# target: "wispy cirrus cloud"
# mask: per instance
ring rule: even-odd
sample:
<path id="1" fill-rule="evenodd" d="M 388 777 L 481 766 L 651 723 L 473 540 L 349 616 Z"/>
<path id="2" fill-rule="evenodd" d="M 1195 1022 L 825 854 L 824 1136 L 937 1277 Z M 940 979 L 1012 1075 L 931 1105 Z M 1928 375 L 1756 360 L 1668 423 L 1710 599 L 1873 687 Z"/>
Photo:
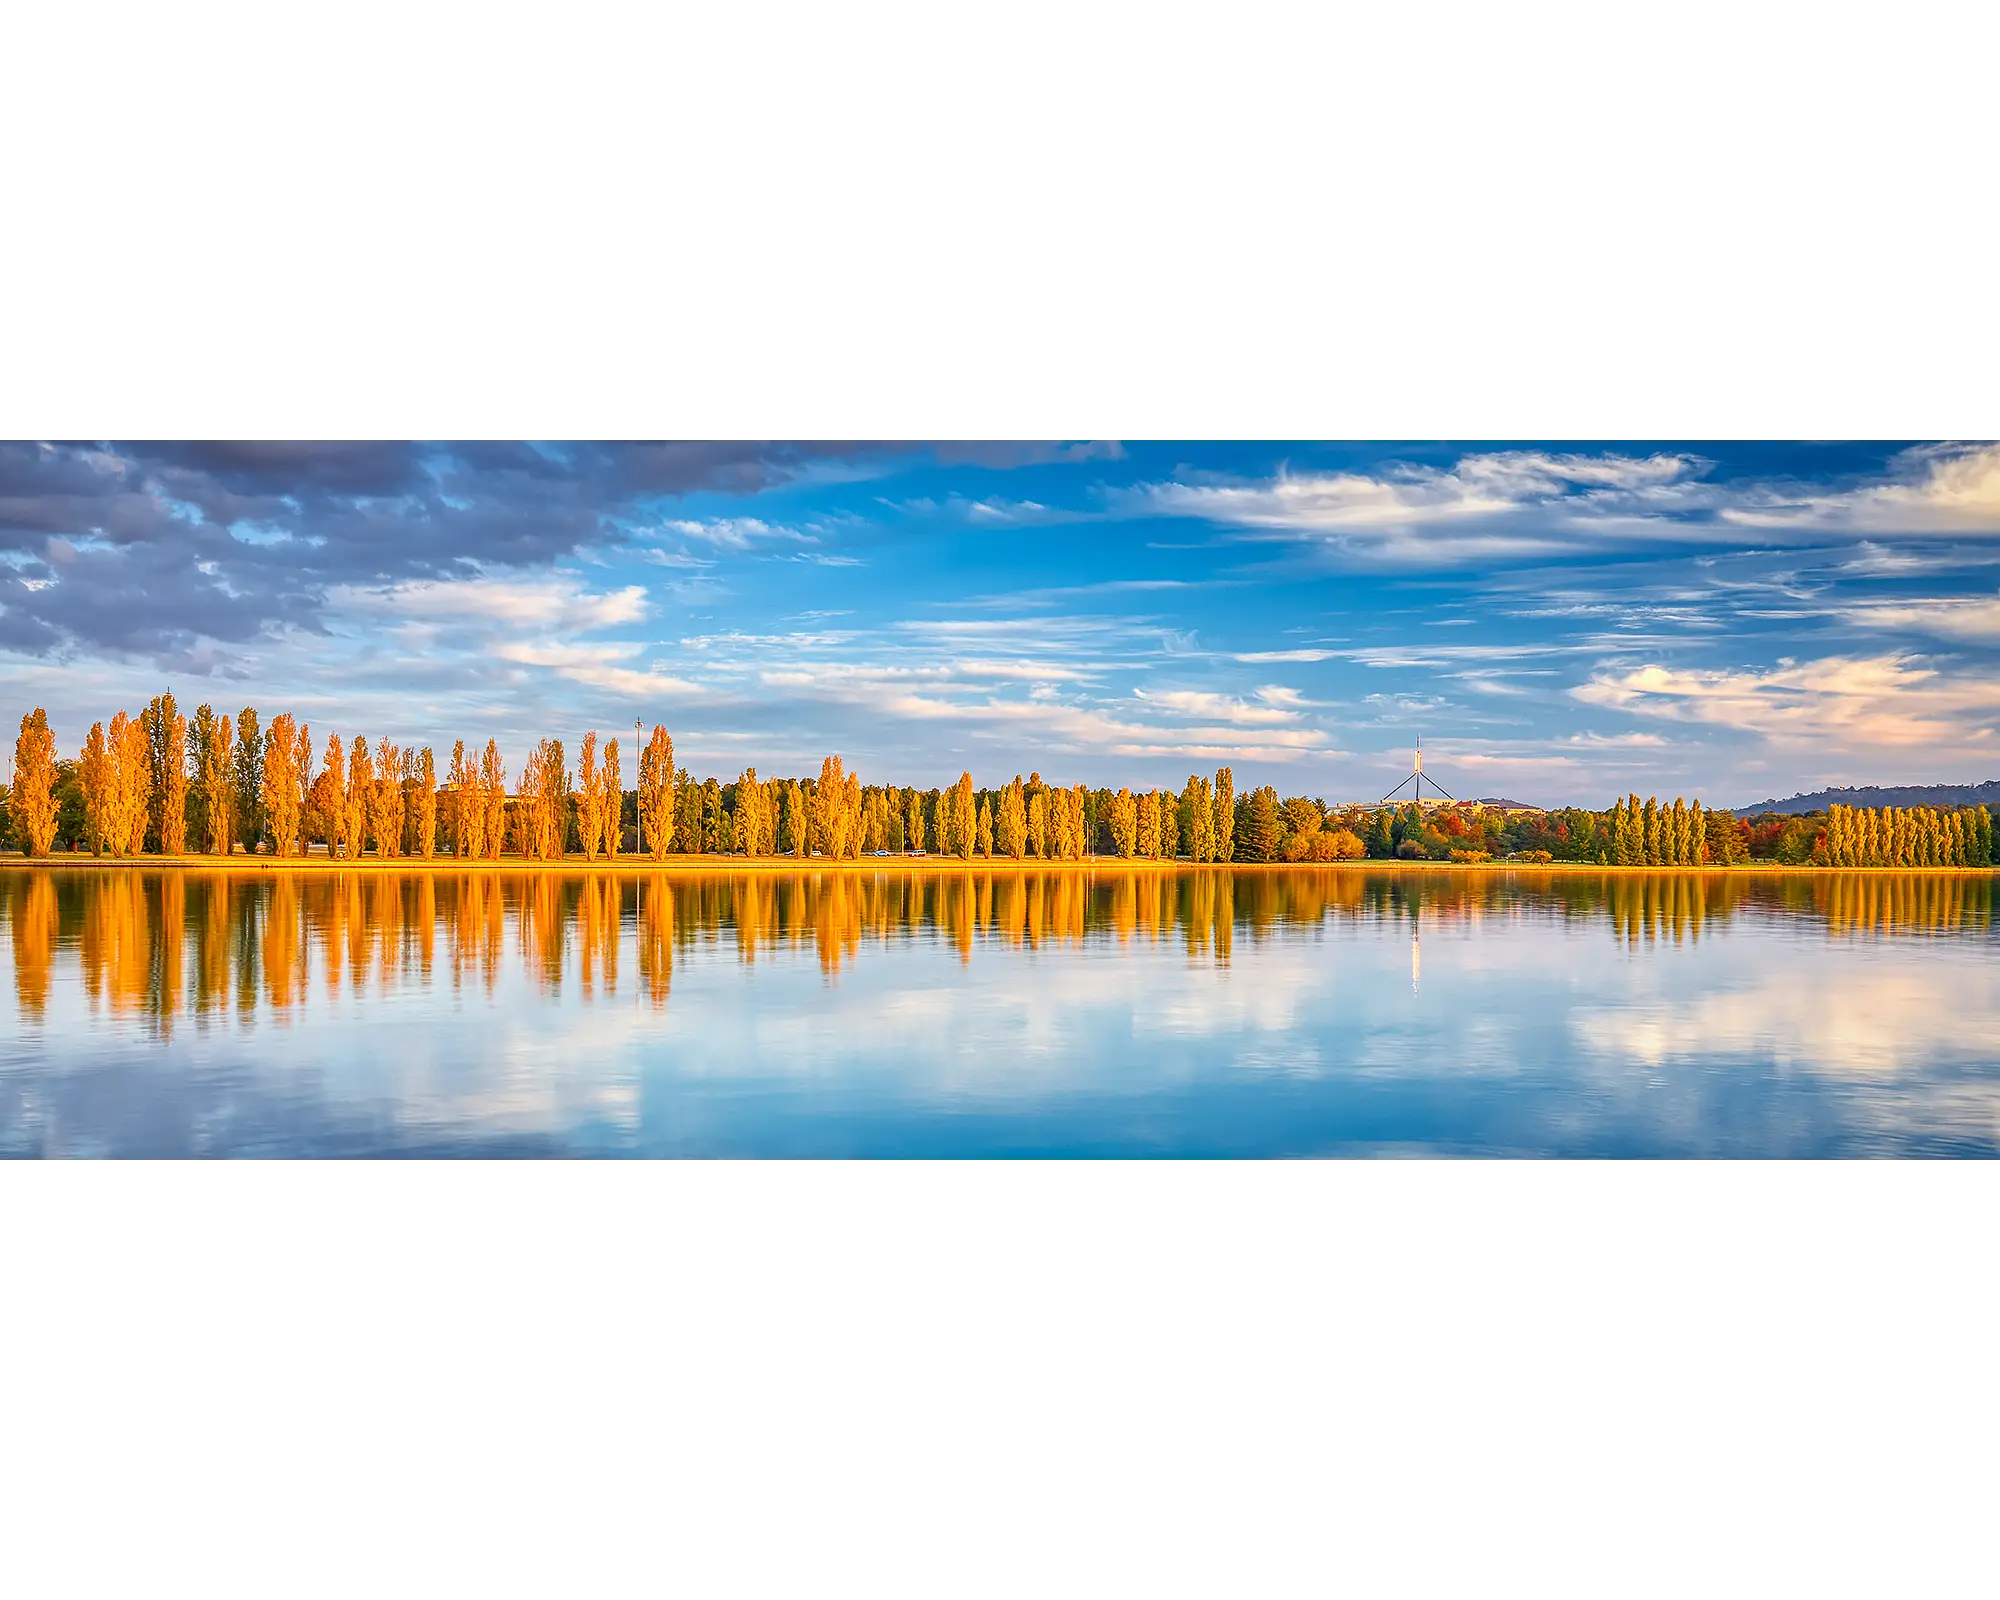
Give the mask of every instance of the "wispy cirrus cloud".
<path id="1" fill-rule="evenodd" d="M 2000 596 L 1964 597 L 1950 596 L 1862 602 L 1832 608 L 1831 613 L 1848 624 L 1871 630 L 1916 632 L 1939 638 L 1986 644 L 2000 643 Z"/>
<path id="2" fill-rule="evenodd" d="M 328 596 L 336 612 L 430 625 L 493 624 L 569 633 L 586 632 L 638 621 L 649 615 L 650 605 L 645 588 L 633 584 L 609 591 L 591 591 L 579 575 L 556 573 L 541 577 L 467 575 L 449 579 L 413 579 L 380 586 L 339 585 Z"/>
<path id="3" fill-rule="evenodd" d="M 1894 459 L 1886 476 L 1838 488 L 1773 480 L 1712 480 L 1710 462 L 1690 452 L 1657 452 L 1646 456 L 1515 451 L 1468 454 L 1449 467 L 1391 463 L 1371 471 L 1296 471 L 1248 481 L 1180 478 L 1111 491 L 1110 506 L 1124 516 L 1196 518 L 1234 531 L 1237 537 L 1295 541 L 1365 562 L 1444 567 L 1570 556 L 1636 543 L 1722 543 L 1755 529 L 1777 538 L 1863 532 L 1875 537 L 2000 536 L 2000 445 L 1940 444 L 1912 448 Z"/>
<path id="4" fill-rule="evenodd" d="M 1149 707 L 1157 707 L 1177 716 L 1248 726 L 1271 726 L 1298 723 L 1302 714 L 1302 697 L 1295 691 L 1274 685 L 1258 690 L 1254 700 L 1208 691 L 1178 690 L 1134 690 L 1134 695 Z"/>
<path id="5" fill-rule="evenodd" d="M 1557 554 L 1577 547 L 1582 524 L 1609 515 L 1651 517 L 1698 502 L 1694 488 L 1708 464 L 1692 455 L 1662 453 L 1644 457 L 1514 451 L 1468 455 L 1450 468 L 1393 465 L 1377 472 L 1279 472 L 1271 478 L 1248 482 L 1178 480 L 1137 485 L 1110 494 L 1112 509 L 1125 515 L 1196 518 L 1236 529 L 1248 536 L 1315 540 L 1358 555 L 1422 565 Z"/>
<path id="6" fill-rule="evenodd" d="M 746 551 L 761 543 L 816 543 L 816 536 L 795 528 L 754 517 L 741 516 L 700 519 L 671 519 L 662 524 L 662 530 L 725 550 Z"/>

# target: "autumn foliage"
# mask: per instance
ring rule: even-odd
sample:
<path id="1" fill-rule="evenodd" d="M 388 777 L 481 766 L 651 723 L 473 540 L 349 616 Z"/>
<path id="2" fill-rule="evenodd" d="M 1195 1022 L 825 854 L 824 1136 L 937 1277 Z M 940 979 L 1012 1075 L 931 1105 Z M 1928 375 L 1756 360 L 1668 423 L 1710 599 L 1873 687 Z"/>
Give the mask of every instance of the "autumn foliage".
<path id="1" fill-rule="evenodd" d="M 1838 868 L 1980 868 L 1994 863 L 1991 815 L 1981 806 L 1829 811 L 1744 819 L 1687 801 L 1629 796 L 1603 811 L 1468 805 L 1336 806 L 1262 785 L 1238 798 L 1231 768 L 1189 776 L 1182 788 L 1101 789 L 1047 783 L 1037 772 L 982 791 L 968 770 L 940 789 L 866 784 L 834 754 L 811 777 L 767 777 L 749 765 L 733 780 L 694 777 L 675 764 L 674 742 L 663 725 L 639 742 L 635 790 L 624 791 L 620 741 L 585 732 L 573 767 L 561 740 L 536 742 L 512 787 L 497 740 L 454 742 L 442 781 L 432 748 L 329 733 L 316 771 L 312 731 L 288 712 L 264 722 L 254 707 L 230 717 L 202 704 L 190 720 L 163 694 L 135 717 L 121 711 L 91 726 L 74 759 L 61 759 L 44 711 L 22 717 L 5 813 L 13 843 L 33 856 L 80 846 L 107 857 L 238 850 L 292 859 L 320 850 L 336 861 L 449 858 L 613 861 L 632 848 L 657 861 L 675 854 L 852 861 L 873 854 L 930 852 L 948 859 L 1079 860 L 1106 855 L 1134 861 L 1329 864 L 1386 857 L 1475 866 L 1490 861 L 1697 869 L 1759 861 Z"/>

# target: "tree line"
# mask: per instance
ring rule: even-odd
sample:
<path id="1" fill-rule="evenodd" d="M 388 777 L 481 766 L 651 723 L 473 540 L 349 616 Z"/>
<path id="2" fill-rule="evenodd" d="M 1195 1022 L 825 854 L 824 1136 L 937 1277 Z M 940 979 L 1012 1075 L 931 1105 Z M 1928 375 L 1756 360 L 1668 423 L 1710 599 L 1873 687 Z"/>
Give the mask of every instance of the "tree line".
<path id="1" fill-rule="evenodd" d="M 229 716 L 204 703 L 189 719 L 166 693 L 132 716 L 123 711 L 92 727 L 76 759 L 61 757 L 44 709 L 23 716 L 3 812 L 7 842 L 38 858 L 60 845 L 104 856 L 267 853 L 294 858 L 319 847 L 335 858 L 615 858 L 627 852 L 662 860 L 671 854 L 815 855 L 846 860 L 882 850 L 1059 860 L 1107 853 L 1141 859 L 1230 860 L 1241 829 L 1230 769 L 1190 777 L 1183 790 L 1115 791 L 1046 784 L 1037 773 L 992 790 L 975 789 L 968 772 L 944 790 L 865 784 L 834 755 L 813 778 L 761 778 L 753 766 L 733 781 L 697 780 L 676 764 L 672 737 L 661 725 L 638 750 L 636 786 L 624 787 L 621 741 L 586 733 L 572 762 L 561 740 L 540 740 L 512 781 L 497 744 L 456 742 L 445 765 L 432 748 L 330 733 L 319 748 L 310 727 L 286 712 L 264 721 L 254 707 Z"/>
<path id="2" fill-rule="evenodd" d="M 957 858 L 1117 859 L 1313 863 L 1371 859 L 1570 861 L 1603 865 L 1704 866 L 1767 859 L 1797 865 L 1986 865 L 1992 863 L 1992 819 L 1984 808 L 1858 810 L 1745 820 L 1700 804 L 1629 796 L 1603 812 L 1569 807 L 1546 812 L 1461 806 L 1339 807 L 1261 786 L 1238 796 L 1230 767 L 1190 776 L 1179 790 L 1050 785 L 1035 772 L 995 788 L 976 788 L 968 772 L 944 789 L 865 784 L 833 755 L 815 777 L 696 779 L 676 764 L 672 737 L 661 725 L 638 747 L 634 788 L 624 787 L 626 747 L 588 732 L 571 760 L 561 740 L 541 739 L 512 780 L 496 741 L 456 741 L 444 763 L 432 748 L 330 733 L 321 747 L 304 721 L 245 708 L 233 718 L 204 703 L 188 719 L 166 693 L 140 711 L 93 724 L 76 758 L 61 757 L 44 710 L 23 716 L 4 808 L 5 842 L 39 857 L 60 845 L 105 856 L 230 854 L 239 849 L 296 858 L 318 847 L 334 858 L 607 859 L 695 854 L 853 858 L 880 852 L 922 852 Z"/>

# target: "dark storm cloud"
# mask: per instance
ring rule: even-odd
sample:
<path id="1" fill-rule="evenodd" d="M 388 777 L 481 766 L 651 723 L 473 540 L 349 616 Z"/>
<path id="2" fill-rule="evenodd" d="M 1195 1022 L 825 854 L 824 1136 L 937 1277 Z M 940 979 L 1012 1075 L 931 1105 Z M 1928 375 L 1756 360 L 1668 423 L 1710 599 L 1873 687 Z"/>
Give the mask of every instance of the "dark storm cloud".
<path id="1" fill-rule="evenodd" d="M 193 441 L 160 443 L 142 442 L 119 446 L 120 453 L 139 462 L 187 473 L 191 482 L 204 481 L 246 497 L 391 496 L 417 491 L 423 480 L 423 447 L 409 442 Z"/>
<path id="2" fill-rule="evenodd" d="M 793 479 L 823 453 L 811 446 L 746 444 L 577 445 L 260 442 L 0 445 L 0 555 L 12 572 L 0 585 L 0 645 L 44 654 L 70 644 L 114 654 L 185 658 L 199 639 L 238 644 L 279 627 L 315 628 L 330 588 L 466 571 L 469 564 L 516 568 L 555 562 L 592 543 L 618 538 L 613 524 L 642 498 L 703 490 L 750 493 Z"/>
<path id="3" fill-rule="evenodd" d="M 236 644 L 282 627 L 316 629 L 330 589 L 492 568 L 547 566 L 587 547 L 620 542 L 623 519 L 644 517 L 650 503 L 698 493 L 746 496 L 819 477 L 873 475 L 928 459 L 996 466 L 1092 457 L 1095 446 L 700 441 L 557 444 L 369 442 L 0 443 L 0 646 L 45 654 L 71 644 L 116 654 L 187 659 L 199 640 Z"/>

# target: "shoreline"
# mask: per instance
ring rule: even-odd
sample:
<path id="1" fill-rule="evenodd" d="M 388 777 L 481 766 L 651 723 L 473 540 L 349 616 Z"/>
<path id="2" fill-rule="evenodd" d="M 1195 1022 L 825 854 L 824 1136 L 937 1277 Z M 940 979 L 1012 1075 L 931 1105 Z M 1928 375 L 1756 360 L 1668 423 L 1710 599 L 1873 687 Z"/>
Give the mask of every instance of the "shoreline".
<path id="1" fill-rule="evenodd" d="M 1369 858 L 1338 862 L 1218 862 L 1097 856 L 1074 859 L 894 855 L 832 861 L 822 858 L 673 855 L 658 861 L 642 854 L 588 860 L 579 854 L 552 861 L 510 856 L 469 861 L 447 856 L 338 859 L 322 855 L 298 857 L 196 855 L 115 857 L 66 852 L 36 859 L 17 852 L 0 852 L 0 869 L 225 871 L 250 874 L 282 871 L 439 873 L 504 872 L 560 873 L 657 872 L 727 875 L 749 873 L 1038 871 L 1320 872 L 1430 873 L 1703 874 L 1819 877 L 1843 874 L 2000 874 L 2000 866 L 1842 866 L 1788 865 L 1764 861 L 1691 866 L 1611 865 L 1577 862 L 1530 863 L 1498 861 L 1471 863 Z"/>

